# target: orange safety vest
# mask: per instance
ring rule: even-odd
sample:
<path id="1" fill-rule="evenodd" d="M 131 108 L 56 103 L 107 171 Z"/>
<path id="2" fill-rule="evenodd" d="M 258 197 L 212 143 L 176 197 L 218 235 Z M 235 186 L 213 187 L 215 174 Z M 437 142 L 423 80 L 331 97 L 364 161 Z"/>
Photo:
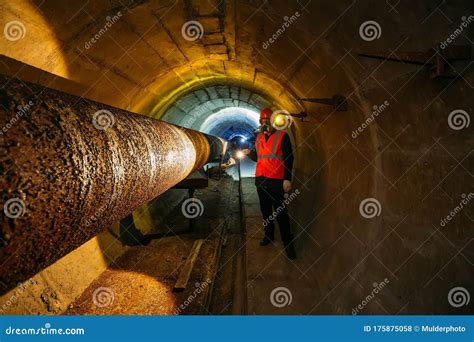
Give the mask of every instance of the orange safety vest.
<path id="1" fill-rule="evenodd" d="M 281 147 L 281 142 L 286 132 L 282 131 L 275 131 L 266 141 L 265 138 L 264 133 L 258 133 L 255 144 L 257 154 L 256 177 L 262 176 L 275 179 L 284 179 L 284 166 L 283 153 Z"/>

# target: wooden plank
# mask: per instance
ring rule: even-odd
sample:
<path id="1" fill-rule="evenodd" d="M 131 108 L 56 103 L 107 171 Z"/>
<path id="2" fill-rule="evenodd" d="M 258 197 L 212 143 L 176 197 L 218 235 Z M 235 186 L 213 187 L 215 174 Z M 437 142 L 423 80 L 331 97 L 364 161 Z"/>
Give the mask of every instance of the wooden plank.
<path id="1" fill-rule="evenodd" d="M 202 239 L 197 239 L 194 243 L 192 248 L 182 269 L 173 289 L 174 292 L 178 292 L 183 291 L 186 287 L 190 277 L 193 268 L 198 255 L 204 240 Z"/>

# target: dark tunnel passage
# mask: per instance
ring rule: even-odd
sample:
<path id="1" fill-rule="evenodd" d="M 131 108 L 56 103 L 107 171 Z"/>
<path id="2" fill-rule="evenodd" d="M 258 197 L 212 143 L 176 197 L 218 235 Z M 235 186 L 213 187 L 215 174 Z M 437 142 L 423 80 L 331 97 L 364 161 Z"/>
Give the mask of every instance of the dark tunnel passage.
<path id="1" fill-rule="evenodd" d="M 466 297 L 474 293 L 473 250 L 474 138 L 472 125 L 474 76 L 473 69 L 474 5 L 471 0 L 399 2 L 395 5 L 378 1 L 189 0 L 68 2 L 64 1 L 0 1 L 4 34 L 0 43 L 1 102 L 0 109 L 0 172 L 2 215 L 0 255 L 0 314 L 313 314 L 472 314 L 473 304 L 452 305 L 451 292 L 460 288 Z M 289 136 L 294 156 L 291 189 L 286 195 L 297 258 L 287 259 L 277 227 L 274 244 L 259 246 L 263 234 L 262 217 L 255 185 L 256 164 L 249 157 L 237 158 L 237 152 L 254 146 L 262 108 L 284 114 L 289 123 L 282 130 Z M 363 29 L 370 24 L 375 36 Z"/>
<path id="2" fill-rule="evenodd" d="M 217 85 L 192 91 L 182 96 L 166 110 L 161 119 L 168 122 L 203 132 L 211 135 L 220 137 L 226 140 L 237 149 L 250 148 L 255 141 L 255 133 L 259 126 L 259 113 L 262 108 L 271 106 L 271 102 L 263 96 L 239 86 Z M 255 163 L 246 157 L 241 163 L 241 173 L 244 177 L 253 176 L 255 172 Z M 235 172 L 235 168 L 230 171 Z"/>

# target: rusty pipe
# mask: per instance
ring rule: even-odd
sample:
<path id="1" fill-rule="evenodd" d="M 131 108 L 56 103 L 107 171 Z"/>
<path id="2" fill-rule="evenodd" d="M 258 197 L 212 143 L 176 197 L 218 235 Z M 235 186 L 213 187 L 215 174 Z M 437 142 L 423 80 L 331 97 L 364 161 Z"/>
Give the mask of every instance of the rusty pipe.
<path id="1" fill-rule="evenodd" d="M 84 243 L 107 227 L 131 213 L 134 209 L 158 196 L 210 160 L 219 158 L 224 151 L 226 143 L 222 139 L 75 96 L 37 85 L 0 75 L 1 88 L 0 94 L 0 169 L 2 220 L 0 235 L 0 283 L 10 288 L 27 279 Z M 0 286 L 1 293 L 7 292 L 4 286 Z"/>

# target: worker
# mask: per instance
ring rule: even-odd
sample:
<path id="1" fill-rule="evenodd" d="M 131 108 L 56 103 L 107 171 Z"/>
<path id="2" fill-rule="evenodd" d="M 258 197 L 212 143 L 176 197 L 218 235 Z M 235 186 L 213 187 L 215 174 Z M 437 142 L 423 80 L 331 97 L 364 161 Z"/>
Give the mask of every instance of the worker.
<path id="1" fill-rule="evenodd" d="M 260 127 L 256 137 L 254 150 L 246 149 L 242 152 L 247 155 L 253 160 L 257 162 L 255 177 L 255 183 L 259 199 L 261 212 L 263 217 L 264 236 L 260 243 L 261 246 L 266 246 L 274 241 L 274 218 L 278 222 L 281 238 L 285 247 L 285 251 L 289 259 L 296 259 L 293 237 L 291 233 L 288 213 L 285 203 L 285 194 L 291 190 L 293 156 L 291 142 L 287 133 L 282 130 L 278 130 L 271 124 L 272 112 L 271 108 L 264 108 L 260 114 Z"/>

